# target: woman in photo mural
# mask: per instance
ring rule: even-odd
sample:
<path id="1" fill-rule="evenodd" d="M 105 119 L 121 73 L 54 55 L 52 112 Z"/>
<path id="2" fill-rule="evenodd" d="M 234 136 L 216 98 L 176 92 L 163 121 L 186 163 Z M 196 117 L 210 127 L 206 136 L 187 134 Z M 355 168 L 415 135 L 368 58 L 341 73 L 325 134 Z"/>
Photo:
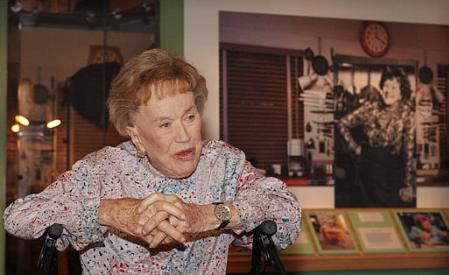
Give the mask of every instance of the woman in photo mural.
<path id="1" fill-rule="evenodd" d="M 360 206 L 369 207 L 414 207 L 416 203 L 415 169 L 414 160 L 414 143 L 415 135 L 414 112 L 411 97 L 410 83 L 407 76 L 402 69 L 386 67 L 381 76 L 380 85 L 382 99 L 378 102 L 368 100 L 360 107 L 340 120 L 338 124 L 339 130 L 351 152 L 355 155 L 359 162 L 357 179 L 360 190 Z M 359 126 L 363 132 L 363 137 L 356 141 L 350 130 Z"/>

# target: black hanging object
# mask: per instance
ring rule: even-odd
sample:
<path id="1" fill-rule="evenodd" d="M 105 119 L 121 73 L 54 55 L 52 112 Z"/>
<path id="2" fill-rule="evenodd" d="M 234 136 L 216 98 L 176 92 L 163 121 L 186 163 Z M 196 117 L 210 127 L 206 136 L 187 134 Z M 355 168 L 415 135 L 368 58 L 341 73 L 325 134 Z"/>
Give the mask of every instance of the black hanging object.
<path id="1" fill-rule="evenodd" d="M 329 69 L 333 72 L 338 72 L 339 68 L 339 65 L 336 63 L 332 63 L 334 64 L 330 65 Z"/>
<path id="2" fill-rule="evenodd" d="M 335 85 L 333 91 L 336 97 L 337 97 L 343 94 L 344 92 L 344 86 L 342 85 Z"/>
<path id="3" fill-rule="evenodd" d="M 329 68 L 329 64 L 327 60 L 324 56 L 320 55 L 316 55 L 318 56 L 314 56 L 312 62 L 312 67 L 315 72 L 317 74 L 322 76 L 327 74 Z"/>
<path id="4" fill-rule="evenodd" d="M 45 104 L 47 101 L 49 97 L 50 93 L 49 91 L 44 85 L 40 84 L 36 84 L 33 88 L 33 102 L 39 105 Z"/>
<path id="5" fill-rule="evenodd" d="M 308 61 L 312 61 L 313 57 L 314 57 L 314 53 L 312 49 L 310 48 L 306 48 L 304 51 L 304 58 Z"/>
<path id="6" fill-rule="evenodd" d="M 101 128 L 106 128 L 108 117 L 106 105 L 106 101 L 108 97 L 112 80 L 118 73 L 121 67 L 122 66 L 118 63 L 109 62 L 89 65 L 81 69 L 70 78 L 66 86 L 66 91 L 69 101 L 81 115 Z"/>
<path id="7" fill-rule="evenodd" d="M 359 96 L 359 100 L 361 100 L 373 103 L 377 103 L 381 104 L 382 100 L 382 97 L 380 91 L 375 87 L 371 85 L 367 85 L 360 90 Z"/>
<path id="8" fill-rule="evenodd" d="M 306 132 L 311 132 L 312 131 L 312 127 L 309 121 L 306 125 Z"/>
<path id="9" fill-rule="evenodd" d="M 431 69 L 427 66 L 422 66 L 419 70 L 419 76 L 420 82 L 424 84 L 428 84 L 432 83 L 433 79 L 433 73 Z"/>

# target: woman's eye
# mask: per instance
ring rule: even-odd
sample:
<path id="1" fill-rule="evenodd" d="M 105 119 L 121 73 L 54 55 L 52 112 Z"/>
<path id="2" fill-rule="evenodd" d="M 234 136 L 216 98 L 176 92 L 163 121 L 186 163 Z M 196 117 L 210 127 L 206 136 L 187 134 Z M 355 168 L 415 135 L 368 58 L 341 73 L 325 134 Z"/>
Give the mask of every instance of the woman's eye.
<path id="1" fill-rule="evenodd" d="M 195 118 L 196 117 L 195 114 L 191 114 L 187 116 L 186 119 L 188 121 L 193 121 Z"/>
<path id="2" fill-rule="evenodd" d="M 158 127 L 163 128 L 168 128 L 170 125 L 170 123 L 166 122 L 167 123 L 163 123 Z"/>

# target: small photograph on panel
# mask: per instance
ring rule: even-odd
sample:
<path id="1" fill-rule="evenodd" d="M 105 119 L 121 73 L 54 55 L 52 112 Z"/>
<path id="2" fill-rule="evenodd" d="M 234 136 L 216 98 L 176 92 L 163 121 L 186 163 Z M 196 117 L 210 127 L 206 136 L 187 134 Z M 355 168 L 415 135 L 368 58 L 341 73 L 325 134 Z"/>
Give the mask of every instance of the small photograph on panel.
<path id="1" fill-rule="evenodd" d="M 396 212 L 397 218 L 399 221 L 406 240 L 410 250 L 415 251 L 447 250 L 449 250 L 449 234 L 448 225 L 439 211 L 431 212 L 417 212 L 408 211 L 406 212 Z"/>
<path id="2" fill-rule="evenodd" d="M 313 232 L 316 243 L 321 254 L 327 254 L 352 253 L 357 251 L 357 247 L 356 247 L 352 232 L 351 232 L 347 221 L 342 213 L 334 211 L 318 211 L 316 212 L 308 212 L 307 215 L 309 222 Z"/>

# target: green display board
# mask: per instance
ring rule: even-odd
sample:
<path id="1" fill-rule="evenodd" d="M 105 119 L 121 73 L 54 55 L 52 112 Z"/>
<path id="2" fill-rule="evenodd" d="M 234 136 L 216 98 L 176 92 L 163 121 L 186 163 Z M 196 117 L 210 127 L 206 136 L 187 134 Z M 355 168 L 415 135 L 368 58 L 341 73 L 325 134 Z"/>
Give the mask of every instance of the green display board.
<path id="1" fill-rule="evenodd" d="M 387 210 L 348 210 L 347 213 L 355 232 L 361 246 L 362 251 L 367 254 L 372 253 L 404 253 L 405 250 L 400 238 L 400 234 L 397 229 L 393 220 Z"/>
<path id="2" fill-rule="evenodd" d="M 310 234 L 308 230 L 307 230 L 305 226 L 303 226 L 303 230 L 300 232 L 299 236 L 295 242 L 284 250 L 281 251 L 281 255 L 313 255 L 316 253 L 315 252 Z"/>

